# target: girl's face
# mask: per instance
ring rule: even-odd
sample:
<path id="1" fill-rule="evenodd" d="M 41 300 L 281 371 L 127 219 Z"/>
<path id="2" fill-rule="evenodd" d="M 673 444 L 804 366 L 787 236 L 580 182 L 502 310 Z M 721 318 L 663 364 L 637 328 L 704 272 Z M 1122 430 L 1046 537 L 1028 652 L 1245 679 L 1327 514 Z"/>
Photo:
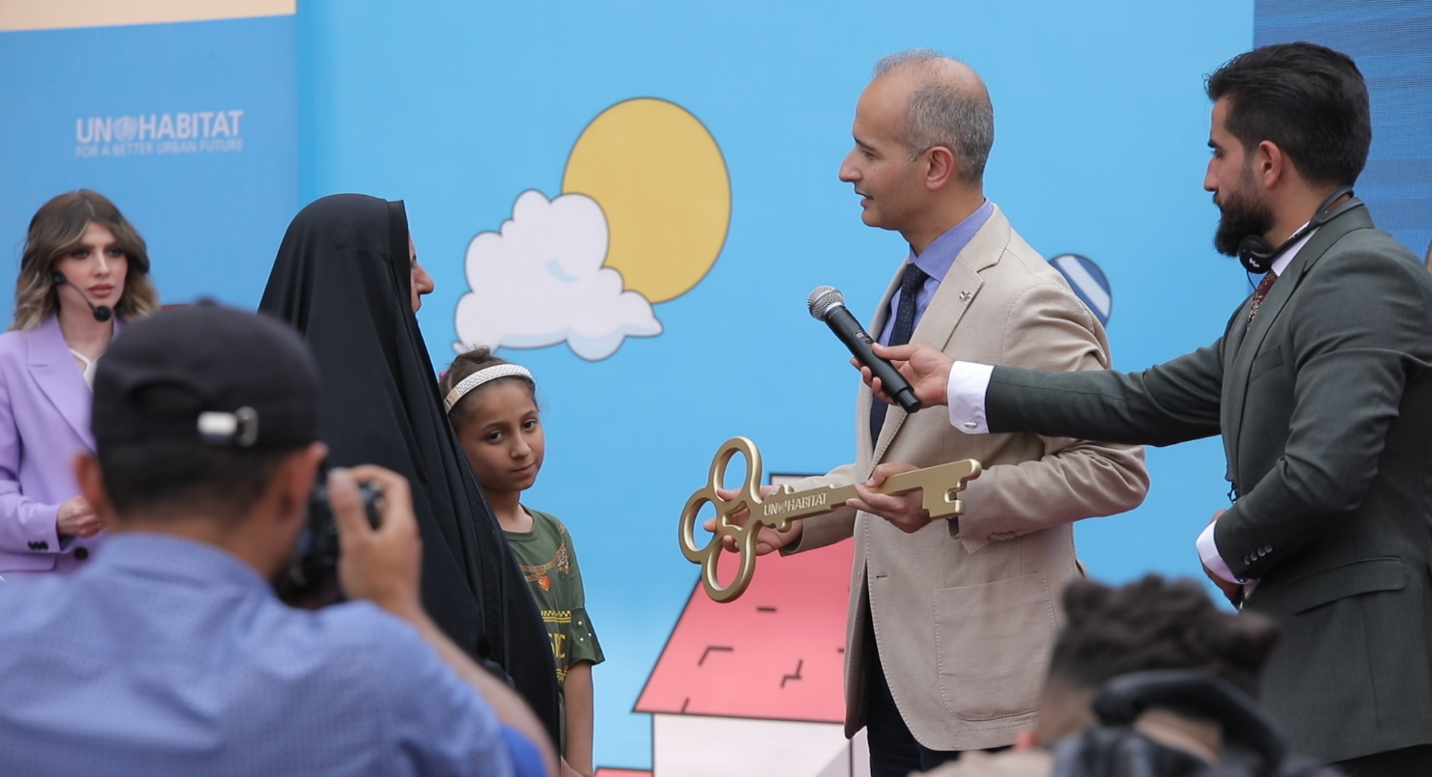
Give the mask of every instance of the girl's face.
<path id="1" fill-rule="evenodd" d="M 522 492 L 534 484 L 545 454 L 545 436 L 533 395 L 523 380 L 503 378 L 476 390 L 464 398 L 467 413 L 458 436 L 479 483 L 489 492 Z"/>

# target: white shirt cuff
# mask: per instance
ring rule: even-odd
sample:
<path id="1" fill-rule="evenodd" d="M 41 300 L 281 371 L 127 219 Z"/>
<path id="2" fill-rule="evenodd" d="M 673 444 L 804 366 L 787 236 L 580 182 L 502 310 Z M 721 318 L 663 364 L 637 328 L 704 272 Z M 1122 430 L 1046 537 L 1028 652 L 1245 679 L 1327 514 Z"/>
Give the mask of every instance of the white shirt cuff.
<path id="1" fill-rule="evenodd" d="M 985 411 L 985 398 L 993 367 L 989 365 L 956 361 L 951 366 L 947 387 L 947 405 L 952 426 L 967 434 L 989 434 Z"/>
<path id="2" fill-rule="evenodd" d="M 1225 581 L 1243 584 L 1249 583 L 1248 579 L 1239 577 L 1234 574 L 1218 552 L 1214 537 L 1214 532 L 1216 521 L 1209 523 L 1205 530 L 1201 533 L 1196 542 L 1196 546 L 1203 564 L 1207 569 Z"/>

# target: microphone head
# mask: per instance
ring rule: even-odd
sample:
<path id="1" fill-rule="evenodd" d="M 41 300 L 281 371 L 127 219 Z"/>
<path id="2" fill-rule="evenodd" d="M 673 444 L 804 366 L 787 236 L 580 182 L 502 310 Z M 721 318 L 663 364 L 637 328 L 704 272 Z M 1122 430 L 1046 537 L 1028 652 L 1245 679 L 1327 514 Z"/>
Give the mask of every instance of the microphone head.
<path id="1" fill-rule="evenodd" d="M 95 306 L 92 311 L 94 319 L 101 323 L 109 321 L 112 318 L 113 312 L 111 308 L 107 306 Z"/>
<path id="2" fill-rule="evenodd" d="M 845 306 L 843 294 L 832 286 L 819 286 L 810 293 L 807 302 L 809 313 L 818 320 L 825 320 L 830 311 L 836 308 Z"/>

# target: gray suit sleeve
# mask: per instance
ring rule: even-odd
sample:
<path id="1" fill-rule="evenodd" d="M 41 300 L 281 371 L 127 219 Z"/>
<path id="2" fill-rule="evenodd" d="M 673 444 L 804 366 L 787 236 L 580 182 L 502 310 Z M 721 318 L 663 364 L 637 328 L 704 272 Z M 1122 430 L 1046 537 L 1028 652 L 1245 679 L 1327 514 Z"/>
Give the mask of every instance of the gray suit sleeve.
<path id="1" fill-rule="evenodd" d="M 1110 442 L 1162 446 L 1217 435 L 1222 384 L 1222 340 L 1187 355 L 1137 373 L 1120 373 L 1109 371 L 1052 373 L 1009 367 L 994 367 L 986 396 L 986 413 L 989 429 L 993 433 L 1027 431 L 1042 435 L 1102 440 Z"/>
<path id="2" fill-rule="evenodd" d="M 1042 452 L 1035 457 L 1019 460 L 1005 459 L 986 467 L 981 477 L 969 483 L 963 495 L 967 512 L 958 521 L 961 541 L 1007 540 L 1062 523 L 1123 512 L 1137 507 L 1143 500 L 1150 484 L 1141 447 L 1046 435 L 1039 436 Z M 1108 364 L 1099 326 L 1087 307 L 1060 285 L 1046 283 L 1030 287 L 1010 303 L 1002 350 L 1003 363 L 1063 373 L 1106 371 Z M 944 434 L 963 435 L 948 429 Z"/>

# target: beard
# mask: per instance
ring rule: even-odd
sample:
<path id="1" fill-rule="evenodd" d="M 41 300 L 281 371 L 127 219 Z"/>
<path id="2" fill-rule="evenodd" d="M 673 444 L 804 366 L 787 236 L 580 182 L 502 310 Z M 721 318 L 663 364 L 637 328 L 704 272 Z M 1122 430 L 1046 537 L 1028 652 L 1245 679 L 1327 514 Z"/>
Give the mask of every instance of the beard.
<path id="1" fill-rule="evenodd" d="M 1215 200 L 1222 214 L 1213 241 L 1215 249 L 1226 256 L 1237 257 L 1239 245 L 1245 237 L 1266 235 L 1275 225 L 1275 216 L 1270 206 L 1249 194 L 1253 188 L 1250 170 L 1245 169 L 1237 187 L 1226 194 L 1221 204 Z"/>

